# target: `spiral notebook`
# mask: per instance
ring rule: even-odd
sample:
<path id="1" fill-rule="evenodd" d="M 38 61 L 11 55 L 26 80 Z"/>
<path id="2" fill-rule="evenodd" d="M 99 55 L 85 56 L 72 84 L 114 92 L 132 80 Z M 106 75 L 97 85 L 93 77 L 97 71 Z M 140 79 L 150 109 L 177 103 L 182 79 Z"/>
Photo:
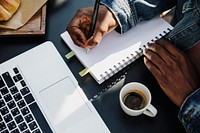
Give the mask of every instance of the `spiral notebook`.
<path id="1" fill-rule="evenodd" d="M 127 32 L 123 34 L 120 34 L 115 31 L 113 31 L 107 34 L 103 39 L 100 44 L 93 49 L 92 49 L 87 53 L 86 54 L 86 50 L 75 45 L 71 39 L 67 31 L 61 34 L 61 37 L 69 47 L 74 53 L 79 60 L 86 68 L 86 69 L 82 71 L 82 76 L 84 72 L 85 73 L 89 72 L 98 83 L 100 84 L 121 70 L 141 56 L 145 47 L 148 43 L 160 38 L 170 31 L 171 31 L 173 27 L 167 22 L 162 18 L 158 17 L 155 17 L 154 19 L 147 21 L 140 22 L 138 25 Z"/>

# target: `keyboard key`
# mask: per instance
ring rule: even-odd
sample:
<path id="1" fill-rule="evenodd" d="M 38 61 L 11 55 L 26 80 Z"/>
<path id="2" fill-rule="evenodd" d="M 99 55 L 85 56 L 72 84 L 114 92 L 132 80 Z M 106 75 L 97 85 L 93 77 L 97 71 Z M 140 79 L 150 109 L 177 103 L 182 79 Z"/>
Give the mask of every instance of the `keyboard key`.
<path id="1" fill-rule="evenodd" d="M 3 122 L 1 122 L 0 125 L 0 131 L 3 131 L 6 127 L 5 123 Z"/>
<path id="2" fill-rule="evenodd" d="M 4 116 L 4 119 L 6 123 L 10 122 L 13 118 L 12 118 L 11 114 L 6 114 L 8 115 Z"/>
<path id="3" fill-rule="evenodd" d="M 2 115 L 4 115 L 8 113 L 9 111 L 7 107 L 6 106 L 2 108 L 1 107 L 0 111 Z"/>
<path id="4" fill-rule="evenodd" d="M 23 88 L 24 86 L 25 88 L 26 84 L 24 80 L 23 80 L 20 82 Z"/>
<path id="5" fill-rule="evenodd" d="M 12 96 L 9 94 L 8 94 L 4 96 L 4 100 L 7 102 L 10 102 L 8 101 L 12 100 Z"/>
<path id="6" fill-rule="evenodd" d="M 22 95 L 25 95 L 29 93 L 30 91 L 28 87 L 26 87 L 20 90 Z"/>
<path id="7" fill-rule="evenodd" d="M 19 71 L 17 67 L 16 67 L 14 68 L 13 69 L 14 73 L 17 74 L 19 73 Z"/>
<path id="8" fill-rule="evenodd" d="M 18 93 L 13 96 L 16 102 L 22 99 L 22 97 L 20 93 Z"/>
<path id="9" fill-rule="evenodd" d="M 17 124 L 21 123 L 23 121 L 23 117 L 20 115 L 19 114 L 16 118 L 15 116 L 15 120 Z"/>
<path id="10" fill-rule="evenodd" d="M 17 87 L 15 86 L 11 88 L 10 91 L 12 94 L 16 94 L 18 91 Z"/>
<path id="11" fill-rule="evenodd" d="M 3 99 L 0 99 L 0 108 L 4 106 L 5 106 L 5 101 L 4 103 Z"/>
<path id="12" fill-rule="evenodd" d="M 17 104 L 19 108 L 23 108 L 26 104 L 24 100 L 20 100 L 22 101 L 17 102 Z"/>
<path id="13" fill-rule="evenodd" d="M 12 129 L 16 128 L 16 123 L 15 125 L 14 121 L 11 122 L 7 124 L 7 125 L 9 129 L 10 130 L 14 130 Z"/>
<path id="14" fill-rule="evenodd" d="M 13 79 L 16 83 L 17 82 L 19 81 L 17 77 L 18 76 L 14 76 Z"/>
<path id="15" fill-rule="evenodd" d="M 22 133 L 32 133 L 28 130 L 27 130 Z"/>
<path id="16" fill-rule="evenodd" d="M 19 75 L 15 75 L 13 78 L 15 82 L 17 82 L 23 79 L 21 75 L 22 74 L 17 74 Z"/>
<path id="17" fill-rule="evenodd" d="M 17 129 L 15 129 L 10 133 L 19 133 L 21 132 Z"/>
<path id="18" fill-rule="evenodd" d="M 32 95 L 33 94 L 29 94 L 24 97 L 24 98 L 27 104 L 28 104 L 34 101 L 34 99 Z"/>
<path id="19" fill-rule="evenodd" d="M 31 114 L 27 114 L 29 115 L 25 116 L 25 119 L 27 123 L 28 123 L 34 120 Z"/>
<path id="20" fill-rule="evenodd" d="M 4 95 L 10 92 L 8 91 L 7 87 L 5 87 L 0 90 L 0 91 L 2 95 Z"/>
<path id="21" fill-rule="evenodd" d="M 16 75 L 18 80 L 19 81 L 23 79 L 21 75 L 22 74 L 18 74 Z"/>
<path id="22" fill-rule="evenodd" d="M 25 108 L 21 109 L 21 111 L 24 116 L 30 112 L 26 106 Z"/>
<path id="23" fill-rule="evenodd" d="M 29 128 L 32 130 L 36 129 L 38 127 L 35 121 L 34 121 L 29 124 Z"/>
<path id="24" fill-rule="evenodd" d="M 27 129 L 28 128 L 25 122 L 22 123 L 18 125 L 18 126 L 21 132 L 22 131 L 23 131 Z"/>
<path id="25" fill-rule="evenodd" d="M 29 106 L 30 108 L 30 109 L 35 117 L 36 120 L 41 128 L 43 132 L 52 133 L 53 133 L 47 122 L 42 113 L 36 102 L 35 102 Z"/>
<path id="26" fill-rule="evenodd" d="M 20 113 L 18 108 L 13 108 L 15 109 L 11 110 L 12 115 L 15 116 L 19 114 Z"/>
<path id="27" fill-rule="evenodd" d="M 4 87 L 5 85 L 5 84 L 2 78 L 1 77 L 0 75 L 0 88 Z"/>
<path id="28" fill-rule="evenodd" d="M 14 84 L 14 83 L 9 73 L 7 72 L 3 74 L 2 75 L 2 76 L 6 83 L 9 88 L 13 86 Z"/>
<path id="29" fill-rule="evenodd" d="M 11 109 L 13 108 L 16 107 L 16 105 L 14 101 L 13 100 L 7 104 L 10 110 Z"/>
<path id="30" fill-rule="evenodd" d="M 37 129 L 32 132 L 33 133 L 40 133 L 42 132 L 38 129 Z"/>

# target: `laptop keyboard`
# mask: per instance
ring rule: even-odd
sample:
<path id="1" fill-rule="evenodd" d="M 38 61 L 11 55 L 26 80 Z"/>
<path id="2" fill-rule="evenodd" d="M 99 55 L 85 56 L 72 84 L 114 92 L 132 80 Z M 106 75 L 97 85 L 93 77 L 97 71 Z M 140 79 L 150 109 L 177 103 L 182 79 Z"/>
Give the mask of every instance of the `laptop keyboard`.
<path id="1" fill-rule="evenodd" d="M 14 67 L 12 70 L 5 72 L 0 75 L 0 133 L 40 133 L 45 132 L 50 133 L 52 132 L 36 102 L 29 88 L 24 79 L 20 73 L 18 68 Z"/>

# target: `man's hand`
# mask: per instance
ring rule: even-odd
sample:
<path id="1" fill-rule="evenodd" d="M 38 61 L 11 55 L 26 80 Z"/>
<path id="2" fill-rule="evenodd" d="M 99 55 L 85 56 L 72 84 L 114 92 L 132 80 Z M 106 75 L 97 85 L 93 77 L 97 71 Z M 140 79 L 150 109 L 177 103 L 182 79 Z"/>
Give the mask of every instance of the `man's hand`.
<path id="1" fill-rule="evenodd" d="M 169 42 L 165 40 L 159 40 L 154 43 L 149 44 L 147 48 L 144 53 L 145 57 L 144 58 L 144 62 L 147 67 L 151 72 L 157 80 L 160 86 L 166 94 L 176 105 L 180 107 L 187 96 L 193 92 L 193 91 L 199 87 L 199 81 L 196 70 L 185 54 L 178 49 Z"/>
<path id="2" fill-rule="evenodd" d="M 78 10 L 73 18 L 70 22 L 67 27 L 67 31 L 68 31 L 74 43 L 79 46 L 85 48 L 92 48 L 99 44 L 105 34 L 115 29 L 118 25 L 117 21 L 116 21 L 114 16 L 111 11 L 107 9 L 108 8 L 100 4 L 99 8 L 96 26 L 93 36 L 87 40 L 87 35 L 90 28 L 91 18 L 92 20 L 92 15 L 94 7 L 90 7 L 82 8 Z"/>

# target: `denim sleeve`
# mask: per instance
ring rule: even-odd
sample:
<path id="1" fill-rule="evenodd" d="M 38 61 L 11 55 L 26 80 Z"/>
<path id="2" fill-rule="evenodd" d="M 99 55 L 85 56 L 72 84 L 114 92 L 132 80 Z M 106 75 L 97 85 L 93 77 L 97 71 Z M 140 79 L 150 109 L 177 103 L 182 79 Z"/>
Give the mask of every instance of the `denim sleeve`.
<path id="1" fill-rule="evenodd" d="M 189 96 L 187 97 L 182 106 L 180 109 L 178 116 L 178 117 L 187 131 L 189 133 L 200 133 L 200 118 L 199 120 L 200 116 L 200 88 L 194 92 Z"/>
<path id="2" fill-rule="evenodd" d="M 101 0 L 101 3 L 108 7 L 113 13 L 115 15 L 117 22 L 118 20 L 120 31 L 118 32 L 123 33 L 127 31 L 136 25 L 139 21 L 148 20 L 161 13 L 166 10 L 171 8 L 172 7 L 176 4 L 176 0 Z"/>
<path id="3" fill-rule="evenodd" d="M 180 15 L 178 14 L 175 16 L 182 16 L 177 22 L 173 29 L 167 37 L 168 38 L 172 41 L 173 44 L 183 51 L 184 51 L 194 46 L 200 39 L 200 0 L 186 0 L 188 1 L 184 3 L 183 6 L 181 4 L 177 4 L 177 5 L 176 9 L 181 10 Z M 178 5 L 181 5 L 180 8 Z"/>

